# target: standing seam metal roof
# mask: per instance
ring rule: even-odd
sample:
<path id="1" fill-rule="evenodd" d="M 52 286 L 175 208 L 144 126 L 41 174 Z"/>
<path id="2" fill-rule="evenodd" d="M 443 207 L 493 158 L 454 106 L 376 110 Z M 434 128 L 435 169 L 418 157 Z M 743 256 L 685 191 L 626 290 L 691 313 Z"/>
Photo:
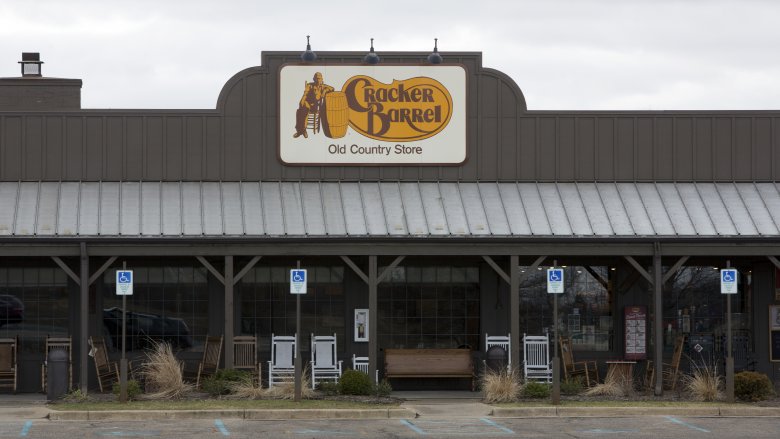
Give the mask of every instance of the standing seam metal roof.
<path id="1" fill-rule="evenodd" d="M 780 189 L 773 183 L 578 183 L 429 182 L 250 182 L 0 182 L 0 236 L 216 237 L 221 236 L 286 237 L 389 237 L 462 236 L 525 237 L 532 236 L 585 237 L 732 237 L 780 236 Z"/>

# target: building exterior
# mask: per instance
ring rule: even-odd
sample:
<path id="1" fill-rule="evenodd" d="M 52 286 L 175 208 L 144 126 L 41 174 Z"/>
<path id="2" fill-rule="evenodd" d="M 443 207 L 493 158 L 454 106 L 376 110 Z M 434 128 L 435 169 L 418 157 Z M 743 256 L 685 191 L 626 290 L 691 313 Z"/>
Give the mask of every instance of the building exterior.
<path id="1" fill-rule="evenodd" d="M 505 74 L 482 66 L 480 52 L 443 52 L 444 63 L 429 64 L 426 53 L 382 53 L 380 64 L 365 64 L 362 52 L 320 52 L 315 62 L 302 62 L 299 52 L 263 52 L 260 66 L 247 68 L 227 81 L 213 110 L 95 110 L 80 108 L 81 81 L 28 75 L 0 79 L 0 337 L 19 335 L 20 391 L 38 391 L 47 335 L 73 336 L 74 383 L 96 386 L 86 337 L 105 336 L 113 356 L 118 356 L 122 300 L 115 295 L 114 272 L 124 264 L 135 273 L 135 293 L 128 300 L 128 351 L 138 357 L 151 340 L 169 341 L 183 358 L 197 359 L 206 336 L 225 334 L 224 367 L 232 366 L 232 336 L 257 334 L 261 360 L 269 359 L 271 336 L 295 333 L 295 298 L 289 294 L 288 271 L 299 263 L 309 271 L 309 293 L 302 298 L 301 345 L 306 359 L 310 334 L 337 334 L 339 359 L 368 356 L 371 370 L 383 371 L 383 351 L 392 348 L 469 348 L 476 361 L 484 357 L 486 335 L 511 334 L 512 364 L 522 363 L 522 335 L 553 333 L 552 305 L 545 288 L 544 269 L 554 264 L 565 267 L 566 293 L 559 298 L 559 331 L 572 340 L 576 356 L 600 360 L 627 358 L 659 360 L 670 353 L 677 335 L 685 335 L 688 357 L 721 365 L 725 354 L 726 298 L 720 294 L 718 269 L 731 265 L 740 271 L 738 293 L 732 298 L 735 368 L 761 371 L 780 384 L 780 289 L 778 283 L 780 244 L 780 111 L 529 111 L 519 86 Z M 399 385 L 455 387 L 456 381 L 409 381 Z M 645 318 L 640 337 L 628 324 L 638 311 Z"/>

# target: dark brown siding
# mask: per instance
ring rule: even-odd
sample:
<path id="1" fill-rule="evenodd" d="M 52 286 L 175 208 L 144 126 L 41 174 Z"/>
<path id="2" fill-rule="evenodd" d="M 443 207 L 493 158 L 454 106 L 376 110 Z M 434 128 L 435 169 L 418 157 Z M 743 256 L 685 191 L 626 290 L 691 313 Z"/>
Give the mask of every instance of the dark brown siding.
<path id="1" fill-rule="evenodd" d="M 87 110 L 40 112 L 0 112 L 0 180 L 163 180 L 168 181 L 191 180 L 330 180 L 595 181 L 780 181 L 780 111 L 692 112 L 575 112 L 527 111 L 525 100 L 518 86 L 504 74 L 481 66 L 480 53 L 445 54 L 446 62 L 463 64 L 468 73 L 468 159 L 462 166 L 384 167 L 311 167 L 283 166 L 277 158 L 277 72 L 282 64 L 297 61 L 298 53 L 264 53 L 263 66 L 246 69 L 230 79 L 222 90 L 215 110 L 147 111 Z M 384 54 L 383 63 L 417 63 L 425 54 Z M 319 54 L 323 62 L 359 62 L 362 53 L 329 54 Z"/>

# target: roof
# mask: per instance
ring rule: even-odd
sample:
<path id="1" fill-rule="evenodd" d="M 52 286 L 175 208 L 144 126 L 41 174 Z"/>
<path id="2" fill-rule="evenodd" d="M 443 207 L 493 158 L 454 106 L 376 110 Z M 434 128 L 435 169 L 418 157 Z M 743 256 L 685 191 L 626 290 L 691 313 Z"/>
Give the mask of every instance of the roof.
<path id="1" fill-rule="evenodd" d="M 780 190 L 776 183 L 620 183 L 374 182 L 0 182 L 0 236 L 21 237 L 39 236 L 54 237 L 223 237 L 492 237 L 777 237 L 780 233 Z"/>

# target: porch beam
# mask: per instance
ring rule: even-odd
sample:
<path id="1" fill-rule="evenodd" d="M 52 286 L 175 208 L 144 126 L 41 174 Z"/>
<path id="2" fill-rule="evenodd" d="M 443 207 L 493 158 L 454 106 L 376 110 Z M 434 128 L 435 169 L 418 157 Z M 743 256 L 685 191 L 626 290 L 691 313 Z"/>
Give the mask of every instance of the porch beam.
<path id="1" fill-rule="evenodd" d="M 689 258 L 689 256 L 682 256 L 663 276 L 662 282 L 665 284 L 671 277 L 675 275 Z"/>
<path id="2" fill-rule="evenodd" d="M 340 257 L 365 283 L 369 284 L 369 278 L 351 259 L 347 256 L 341 255 Z"/>
<path id="3" fill-rule="evenodd" d="M 225 257 L 224 290 L 224 311 L 225 315 L 224 330 L 225 339 L 224 344 L 225 349 L 224 362 L 225 369 L 232 369 L 234 361 L 233 355 L 234 321 L 234 288 L 233 269 L 234 257 L 229 255 Z"/>
<path id="4" fill-rule="evenodd" d="M 263 256 L 254 256 L 246 266 L 237 273 L 233 279 L 233 285 L 235 285 L 253 268 L 262 257 Z"/>
<path id="5" fill-rule="evenodd" d="M 398 256 L 389 266 L 385 268 L 385 269 L 378 277 L 377 282 L 380 283 L 385 280 L 385 279 L 392 271 L 394 269 L 402 262 L 405 257 L 406 256 Z"/>
<path id="6" fill-rule="evenodd" d="M 663 392 L 663 356 L 662 301 L 662 273 L 661 252 L 660 245 L 656 243 L 655 248 L 655 253 L 653 257 L 653 280 L 652 282 L 654 294 L 654 340 L 654 361 L 655 373 L 654 394 L 659 397 Z"/>
<path id="7" fill-rule="evenodd" d="M 369 257 L 368 288 L 369 286 L 369 347 L 369 377 L 375 377 L 378 366 L 378 342 L 377 338 L 378 330 L 377 328 L 378 324 L 378 309 L 377 311 L 378 302 L 377 298 L 378 292 L 377 256 L 373 255 Z"/>
<path id="8" fill-rule="evenodd" d="M 207 270 L 221 283 L 224 285 L 225 283 L 225 279 L 221 273 L 213 267 L 213 265 L 208 262 L 203 256 L 195 256 Z"/>
<path id="9" fill-rule="evenodd" d="M 654 284 L 654 280 L 652 276 L 632 257 L 627 255 L 623 257 L 647 280 L 652 284 Z"/>
<path id="10" fill-rule="evenodd" d="M 541 264 L 547 257 L 548 256 L 539 256 L 529 268 L 529 272 L 524 274 L 519 272 L 518 279 L 519 284 L 523 283 L 531 273 L 531 271 L 537 269 Z"/>
<path id="11" fill-rule="evenodd" d="M 776 257 L 772 256 L 767 256 L 768 259 L 779 269 L 780 269 L 780 262 Z"/>
<path id="12" fill-rule="evenodd" d="M 509 274 L 508 276 L 504 270 L 489 256 L 484 255 L 482 257 L 493 269 L 503 280 L 509 284 L 511 284 L 511 280 Z"/>
<path id="13" fill-rule="evenodd" d="M 520 367 L 520 358 L 519 354 L 520 344 L 520 339 L 519 334 L 520 330 L 519 313 L 520 296 L 519 287 L 520 283 L 519 278 L 519 258 L 517 255 L 510 256 L 510 320 L 510 334 L 512 335 L 510 340 L 511 362 L 515 367 Z"/>
<path id="14" fill-rule="evenodd" d="M 598 282 L 602 285 L 603 288 L 608 289 L 608 281 L 606 280 L 597 273 L 592 267 L 588 266 L 584 266 L 585 270 Z"/>
<path id="15" fill-rule="evenodd" d="M 52 256 L 51 258 L 68 276 L 72 280 L 77 284 L 75 285 L 81 286 L 81 278 L 74 273 L 60 258 L 56 256 Z"/>
<path id="16" fill-rule="evenodd" d="M 111 266 L 115 262 L 118 257 L 116 256 L 112 256 L 89 278 L 89 285 L 91 285 Z"/>
<path id="17" fill-rule="evenodd" d="M 79 315 L 80 326 L 79 331 L 79 346 L 78 350 L 79 374 L 79 387 L 82 393 L 86 396 L 88 389 L 88 355 L 87 355 L 89 319 L 89 258 L 87 251 L 86 243 L 82 242 L 80 245 L 80 269 L 81 279 L 79 283 L 80 288 Z"/>

